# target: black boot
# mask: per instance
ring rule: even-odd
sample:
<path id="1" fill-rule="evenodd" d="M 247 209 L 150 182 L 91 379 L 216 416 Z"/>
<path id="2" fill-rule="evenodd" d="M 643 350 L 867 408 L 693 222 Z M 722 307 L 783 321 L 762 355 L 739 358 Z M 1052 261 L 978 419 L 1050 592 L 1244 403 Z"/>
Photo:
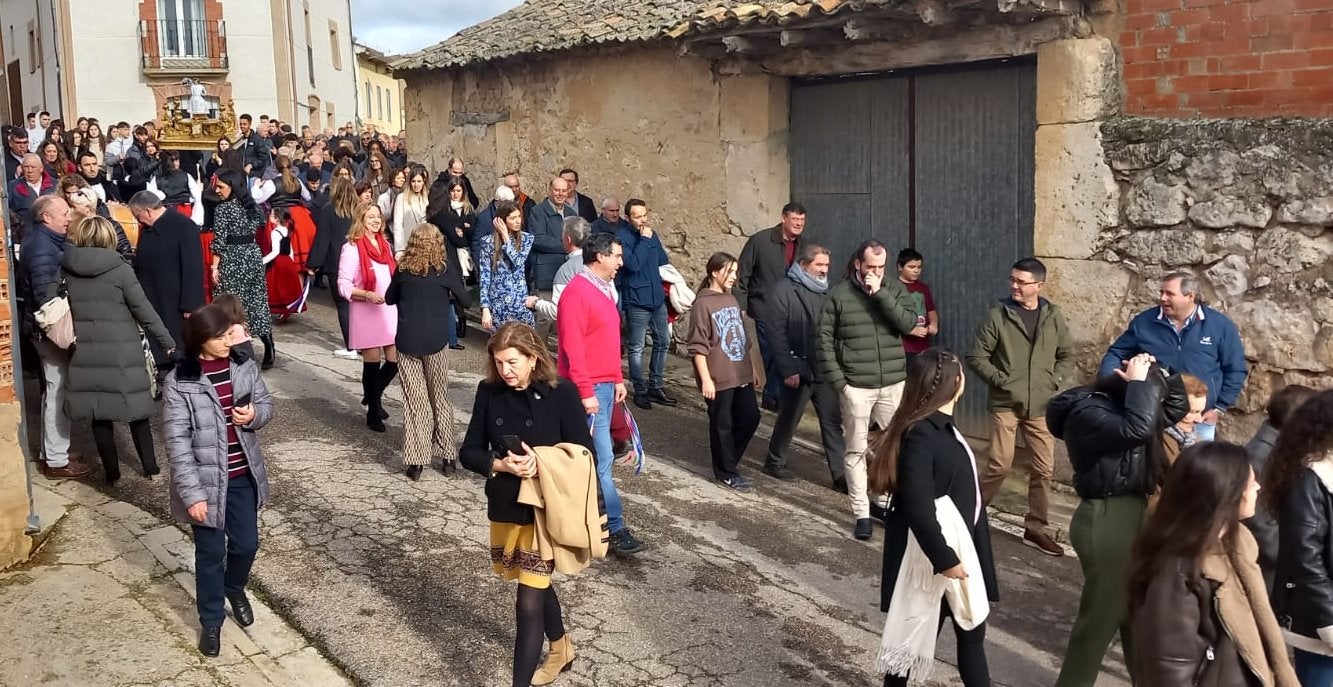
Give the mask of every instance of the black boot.
<path id="1" fill-rule="evenodd" d="M 378 396 L 380 399 L 380 417 L 387 420 L 389 416 L 382 403 L 383 393 L 396 377 L 399 367 L 398 362 L 388 361 L 384 361 L 379 371 L 379 378 Z"/>
<path id="2" fill-rule="evenodd" d="M 261 369 L 267 370 L 273 367 L 275 359 L 275 348 L 272 334 L 268 334 L 260 337 L 261 341 L 265 347 L 264 353 L 261 364 Z"/>
<path id="3" fill-rule="evenodd" d="M 367 406 L 366 421 L 367 427 L 376 432 L 385 432 L 386 430 L 381 413 L 381 389 L 379 385 L 380 369 L 380 362 L 363 362 L 363 391 Z"/>

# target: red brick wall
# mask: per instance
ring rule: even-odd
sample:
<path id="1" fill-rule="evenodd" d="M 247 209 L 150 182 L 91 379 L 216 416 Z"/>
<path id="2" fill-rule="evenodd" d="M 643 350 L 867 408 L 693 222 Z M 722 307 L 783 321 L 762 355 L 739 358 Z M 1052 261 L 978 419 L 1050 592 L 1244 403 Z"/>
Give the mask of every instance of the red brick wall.
<path id="1" fill-rule="evenodd" d="M 1254 117 L 1285 115 L 1333 117 L 1333 0 L 1124 0 L 1126 15 L 1121 41 L 1126 87 L 1126 114 L 1159 116 Z"/>

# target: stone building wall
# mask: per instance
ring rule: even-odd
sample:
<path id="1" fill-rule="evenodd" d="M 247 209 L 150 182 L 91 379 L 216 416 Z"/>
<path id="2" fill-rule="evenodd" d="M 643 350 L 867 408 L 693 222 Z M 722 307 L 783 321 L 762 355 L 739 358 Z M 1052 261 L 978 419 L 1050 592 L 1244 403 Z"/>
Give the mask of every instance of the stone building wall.
<path id="1" fill-rule="evenodd" d="M 1105 120 L 1100 127 L 1105 166 L 1116 182 L 1115 215 L 1093 236 L 1088 258 L 1064 267 L 1079 271 L 1080 286 L 1067 274 L 1062 285 L 1084 323 L 1080 335 L 1082 372 L 1090 374 L 1098 355 L 1136 312 L 1154 305 L 1159 278 L 1168 271 L 1185 268 L 1200 276 L 1205 300 L 1237 322 L 1252 371 L 1235 413 L 1228 417 L 1223 429 L 1232 439 L 1246 436 L 1263 419 L 1263 407 L 1272 391 L 1292 382 L 1322 387 L 1333 385 L 1333 297 L 1333 188 L 1333 121 L 1308 119 L 1274 120 L 1186 120 L 1121 117 Z"/>
<path id="2" fill-rule="evenodd" d="M 790 188 L 786 149 L 787 87 L 785 79 L 759 75 L 716 75 L 706 60 L 679 57 L 671 46 L 663 46 L 487 66 L 473 69 L 408 75 L 407 136 L 428 166 L 441 171 L 451 155 L 465 159 L 479 196 L 489 196 L 504 171 L 520 170 L 525 191 L 538 199 L 545 197 L 547 182 L 564 166 L 580 171 L 580 191 L 599 201 L 605 195 L 646 199 L 676 264 L 689 274 L 702 272 L 702 264 L 714 250 L 738 251 L 747 235 L 776 223 Z"/>

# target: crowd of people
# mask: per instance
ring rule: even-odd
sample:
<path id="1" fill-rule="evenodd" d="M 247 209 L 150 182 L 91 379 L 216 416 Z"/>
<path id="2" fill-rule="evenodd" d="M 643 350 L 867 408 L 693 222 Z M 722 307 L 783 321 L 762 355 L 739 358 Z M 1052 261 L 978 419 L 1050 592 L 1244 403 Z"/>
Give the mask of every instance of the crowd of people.
<path id="1" fill-rule="evenodd" d="M 851 535 L 864 541 L 885 524 L 881 608 L 889 614 L 877 662 L 887 686 L 927 677 L 933 666 L 935 630 L 953 619 L 963 684 L 989 685 L 984 623 L 999 594 L 986 511 L 1010 471 L 1019 433 L 1031 456 L 1024 544 L 1054 557 L 1065 554 L 1048 529 L 1056 440 L 1067 447 L 1080 501 L 1069 530 L 1086 581 L 1057 685 L 1092 685 L 1118 632 L 1136 685 L 1333 685 L 1333 394 L 1294 385 L 1273 394 L 1267 422 L 1246 448 L 1214 440 L 1218 419 L 1236 404 L 1248 372 L 1238 330 L 1225 315 L 1203 303 L 1195 276 L 1179 271 L 1162 278 L 1158 305 L 1136 316 L 1107 352 L 1095 382 L 1070 389 L 1074 350 L 1061 308 L 1046 298 L 1046 267 L 1034 257 L 1015 262 L 1007 277 L 1008 294 L 987 310 L 964 353 L 932 346 L 943 319 L 923 275 L 925 256 L 909 248 L 896 253 L 872 238 L 855 249 L 841 280 L 830 280 L 831 251 L 805 238 L 806 208 L 787 203 L 777 225 L 751 235 L 737 256 L 720 251 L 696 268 L 703 280 L 692 290 L 672 261 L 645 200 L 584 196 L 573 168 L 551 175 L 542 201 L 524 194 L 518 173 L 506 173 L 483 204 L 459 158 L 437 174 L 408 160 L 404 139 L 346 127 L 335 134 L 242 115 L 239 133 L 208 152 L 157 150 L 155 127 L 117 123 L 106 141 L 97 120 L 81 118 L 73 130 L 39 112 L 3 135 L 24 329 L 42 380 L 42 471 L 52 479 L 81 478 L 93 469 L 68 450 L 71 422 L 88 422 L 109 484 L 121 477 L 112 423 L 127 422 L 145 476 L 158 475 L 149 420 L 161 405 L 174 515 L 194 530 L 202 653 L 217 656 L 226 604 L 242 626 L 254 621 L 244 589 L 259 541 L 256 513 L 268 497 L 267 473 L 257 433 L 273 416 L 272 398 L 260 372 L 277 364 L 273 327 L 304 311 L 312 288 L 327 288 L 339 322 L 338 358 L 360 359 L 366 428 L 386 432 L 385 389 L 402 379 L 404 474 L 415 481 L 438 459 L 446 475 L 462 467 L 485 476 L 492 568 L 518 585 L 513 685 L 549 685 L 575 657 L 551 574 L 574 574 L 600 555 L 634 556 L 649 546 L 629 528 L 611 468 L 623 448 L 628 410 L 677 406 L 663 379 L 675 320 L 705 403 L 714 480 L 725 489 L 746 493 L 756 487 L 740 466 L 765 410 L 777 413 L 761 472 L 775 480 L 795 480 L 787 459 L 797 422 L 813 401 L 831 488 L 847 494 Z M 451 351 L 462 349 L 474 298 L 487 342 L 486 372 L 461 442 L 447 394 Z M 990 438 L 980 460 L 952 419 L 970 368 L 988 389 Z"/>

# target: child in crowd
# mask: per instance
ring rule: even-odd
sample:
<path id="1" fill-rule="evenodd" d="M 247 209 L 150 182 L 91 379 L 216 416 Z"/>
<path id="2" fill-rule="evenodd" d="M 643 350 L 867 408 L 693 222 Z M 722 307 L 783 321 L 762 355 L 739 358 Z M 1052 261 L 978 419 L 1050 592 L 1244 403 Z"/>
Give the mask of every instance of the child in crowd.
<path id="1" fill-rule="evenodd" d="M 917 313 L 917 327 L 926 327 L 928 334 L 920 337 L 908 335 L 902 337 L 903 350 L 909 359 L 926 350 L 930 345 L 930 337 L 938 334 L 939 318 L 930 288 L 921 279 L 923 268 L 923 255 L 916 250 L 909 248 L 901 250 L 897 257 L 898 278 L 904 285 L 909 294 Z"/>

